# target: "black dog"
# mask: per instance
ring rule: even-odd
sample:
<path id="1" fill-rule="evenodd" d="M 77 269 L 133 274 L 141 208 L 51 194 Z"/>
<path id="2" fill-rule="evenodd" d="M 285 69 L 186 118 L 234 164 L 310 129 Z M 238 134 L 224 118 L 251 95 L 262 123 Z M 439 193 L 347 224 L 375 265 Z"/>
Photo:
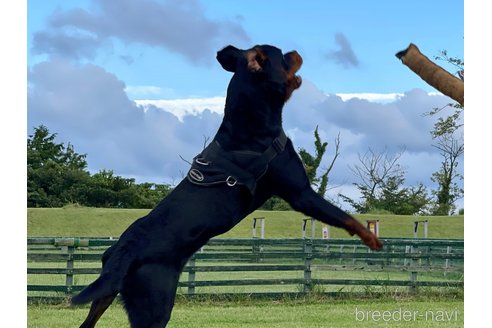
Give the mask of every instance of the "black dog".
<path id="1" fill-rule="evenodd" d="M 165 327 L 170 318 L 180 274 L 189 257 L 211 238 L 229 230 L 273 195 L 283 198 L 296 210 L 327 224 L 345 229 L 351 235 L 357 234 L 370 249 L 379 250 L 383 244 L 368 230 L 351 216 L 328 202 L 312 190 L 302 163 L 291 142 L 284 134 L 282 126 L 282 107 L 291 95 L 301 84 L 301 78 L 295 75 L 302 64 L 302 57 L 295 51 L 284 54 L 273 46 L 265 45 L 242 51 L 230 45 L 217 53 L 217 59 L 224 69 L 234 73 L 228 88 L 224 119 L 214 139 L 204 151 L 196 157 L 187 177 L 147 215 L 134 222 L 121 236 L 118 242 L 103 254 L 103 268 L 100 277 L 72 299 L 72 305 L 93 302 L 88 316 L 81 327 L 92 327 L 120 292 L 132 327 Z"/>

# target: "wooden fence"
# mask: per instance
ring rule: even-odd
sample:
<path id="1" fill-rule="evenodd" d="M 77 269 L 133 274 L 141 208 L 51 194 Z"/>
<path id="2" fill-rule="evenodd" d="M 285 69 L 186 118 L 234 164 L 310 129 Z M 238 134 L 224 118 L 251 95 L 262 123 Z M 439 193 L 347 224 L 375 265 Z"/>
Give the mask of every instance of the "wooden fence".
<path id="1" fill-rule="evenodd" d="M 357 239 L 215 239 L 211 240 L 189 260 L 180 279 L 178 293 L 186 296 L 205 295 L 242 295 L 268 297 L 302 295 L 308 293 L 326 294 L 410 291 L 414 293 L 423 288 L 463 288 L 464 260 L 464 240 L 402 239 L 384 239 L 385 246 L 382 252 L 372 252 Z M 118 240 L 109 238 L 28 238 L 27 270 L 28 278 L 28 300 L 60 301 L 79 291 L 96 278 L 101 269 L 100 258 L 104 250 Z"/>

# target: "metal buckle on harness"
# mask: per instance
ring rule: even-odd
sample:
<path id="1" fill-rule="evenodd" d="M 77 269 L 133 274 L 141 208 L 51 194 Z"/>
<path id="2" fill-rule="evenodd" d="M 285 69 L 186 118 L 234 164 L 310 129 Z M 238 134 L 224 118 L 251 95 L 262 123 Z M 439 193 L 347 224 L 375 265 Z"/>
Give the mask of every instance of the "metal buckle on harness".
<path id="1" fill-rule="evenodd" d="M 204 176 L 199 170 L 195 169 L 191 169 L 189 172 L 189 177 L 198 182 L 202 182 L 204 180 Z"/>
<path id="2" fill-rule="evenodd" d="M 202 158 L 196 158 L 195 161 L 196 163 L 204 166 L 208 166 L 210 163 Z"/>
<path id="3" fill-rule="evenodd" d="M 230 187 L 232 187 L 236 185 L 237 184 L 237 180 L 231 176 L 227 176 L 229 177 L 226 180 L 226 184 Z"/>

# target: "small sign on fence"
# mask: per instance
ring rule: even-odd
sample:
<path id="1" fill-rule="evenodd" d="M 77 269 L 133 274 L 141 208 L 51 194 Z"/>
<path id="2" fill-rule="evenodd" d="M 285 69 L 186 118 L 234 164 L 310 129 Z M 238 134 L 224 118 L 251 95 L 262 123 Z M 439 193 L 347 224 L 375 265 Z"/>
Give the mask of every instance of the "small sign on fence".
<path id="1" fill-rule="evenodd" d="M 323 227 L 322 230 L 322 238 L 325 239 L 329 239 L 330 237 L 329 231 L 329 227 Z"/>
<path id="2" fill-rule="evenodd" d="M 377 236 L 379 237 L 379 220 L 367 220 L 367 228 L 373 233 Z"/>

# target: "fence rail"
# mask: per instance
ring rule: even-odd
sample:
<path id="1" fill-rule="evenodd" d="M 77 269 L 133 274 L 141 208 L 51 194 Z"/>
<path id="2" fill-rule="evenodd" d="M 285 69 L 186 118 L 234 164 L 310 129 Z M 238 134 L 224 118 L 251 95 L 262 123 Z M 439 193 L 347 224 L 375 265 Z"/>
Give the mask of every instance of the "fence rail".
<path id="1" fill-rule="evenodd" d="M 272 296 L 277 295 L 297 295 L 315 292 L 322 293 L 360 292 L 375 289 L 384 290 L 391 288 L 398 290 L 406 289 L 417 293 L 419 288 L 463 288 L 464 240 L 408 239 L 384 239 L 385 246 L 382 252 L 372 252 L 357 239 L 255 239 L 212 239 L 188 261 L 180 280 L 178 293 L 188 296 L 199 295 L 238 294 Z M 106 248 L 116 243 L 118 239 L 106 238 L 63 238 L 46 237 L 42 238 L 28 238 L 27 270 L 28 278 L 28 300 L 63 299 L 82 289 L 89 283 L 94 280 L 101 270 L 100 258 Z"/>

